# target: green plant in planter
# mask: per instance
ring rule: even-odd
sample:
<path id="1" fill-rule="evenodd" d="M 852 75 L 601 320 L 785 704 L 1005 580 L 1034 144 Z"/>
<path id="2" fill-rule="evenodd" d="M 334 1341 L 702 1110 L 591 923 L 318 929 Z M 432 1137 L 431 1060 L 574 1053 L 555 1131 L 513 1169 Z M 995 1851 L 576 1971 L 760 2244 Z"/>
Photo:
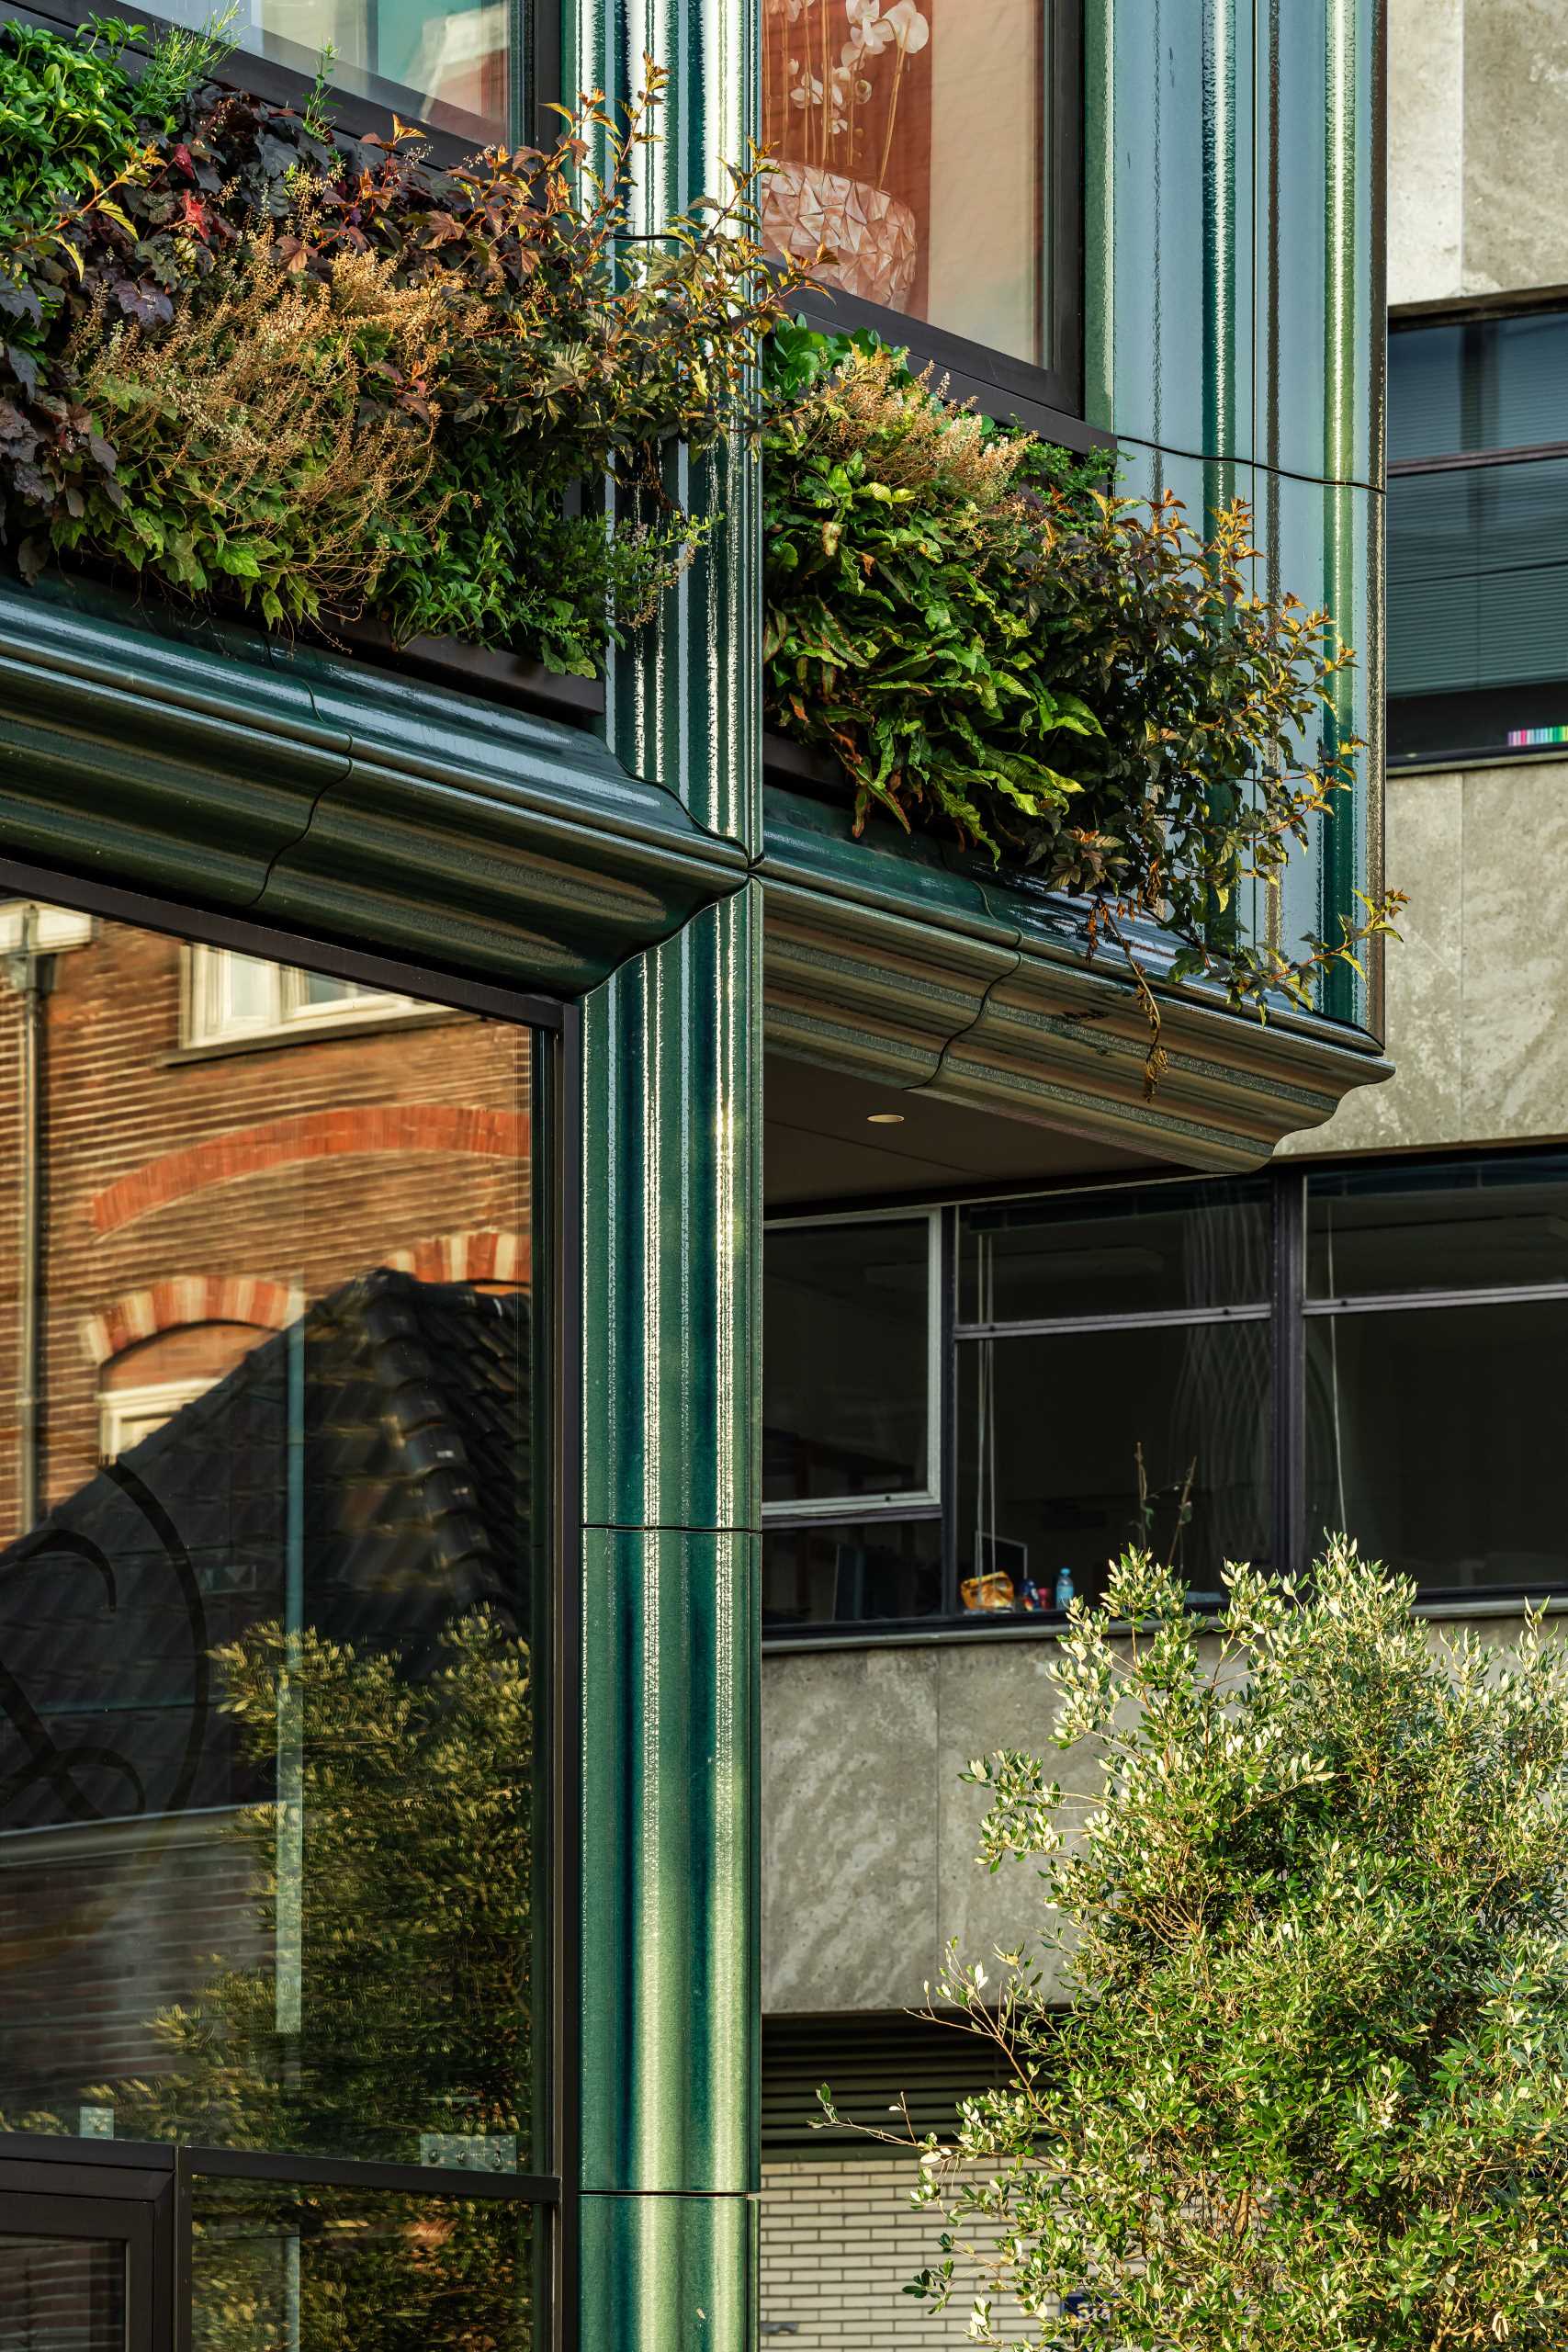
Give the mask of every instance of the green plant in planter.
<path id="1" fill-rule="evenodd" d="M 11 233 L 51 217 L 57 209 L 113 177 L 140 142 L 132 87 L 120 58 L 137 28 L 118 19 L 89 18 L 73 41 L 14 18 L 0 24 L 0 220 Z"/>
<path id="2" fill-rule="evenodd" d="M 1103 932 L 1122 941 L 1151 1015 L 1156 1076 L 1158 1011 L 1123 928 L 1133 918 L 1156 922 L 1178 939 L 1171 978 L 1220 978 L 1234 1001 L 1308 1001 L 1316 973 L 1392 923 L 1397 893 L 1365 907 L 1365 921 L 1292 956 L 1238 936 L 1234 910 L 1244 879 L 1271 880 L 1349 777 L 1354 742 L 1303 756 L 1313 725 L 1351 655 L 1336 645 L 1328 616 L 1251 593 L 1246 508 L 1226 509 L 1206 539 L 1188 527 L 1174 500 L 1148 506 L 1113 495 L 1100 458 L 1077 458 L 952 405 L 897 353 L 796 328 L 776 338 L 765 476 L 766 698 L 773 723 L 838 759 L 853 791 L 857 831 L 878 807 L 907 827 L 930 827 L 1089 900 L 1090 947 Z"/>
<path id="3" fill-rule="evenodd" d="M 1077 1770 L 1071 1792 L 1044 1761 L 1011 1751 L 973 1763 L 965 1778 L 988 1792 L 981 1860 L 1034 1864 L 1037 1887 L 1019 1886 L 1021 1928 L 1044 1906 L 1039 1934 L 999 1956 L 999 1974 L 953 1962 L 935 1997 L 1006 2053 L 1011 2081 L 964 2107 L 952 2135 L 920 2143 L 918 2200 L 942 2221 L 941 2255 L 911 2290 L 944 2306 L 964 2279 L 977 2279 L 971 2340 L 1041 2352 L 1102 2343 L 1110 2352 L 1556 2352 L 1568 2338 L 1568 1654 L 1532 1620 L 1511 1652 L 1435 1634 L 1414 1611 L 1414 1589 L 1336 1541 L 1300 1589 L 1240 1567 L 1227 1572 L 1228 1606 L 1212 1625 L 1193 1618 L 1176 1576 L 1139 1553 L 1120 1562 L 1099 1610 L 1077 1604 L 1051 1677 L 1055 1743 Z"/>
<path id="4" fill-rule="evenodd" d="M 790 288 L 762 272 L 751 228 L 752 168 L 650 241 L 633 234 L 637 175 L 656 131 L 664 77 L 649 64 L 647 95 L 621 119 L 587 99 L 552 151 L 489 152 L 453 170 L 437 169 L 402 129 L 389 141 L 329 136 L 319 102 L 299 114 L 214 88 L 177 96 L 192 59 L 182 51 L 154 92 L 174 114 L 130 124 L 112 200 L 96 188 L 36 231 L 0 239 L 0 316 L 17 322 L 0 351 L 0 528 L 30 574 L 56 549 L 126 568 L 203 605 L 247 602 L 272 624 L 331 626 L 370 610 L 399 636 L 451 632 L 585 673 L 649 614 L 702 536 L 662 489 L 671 445 L 700 452 L 751 421 L 751 371 Z M 371 325 L 293 335 L 311 376 L 307 415 L 287 387 L 288 338 L 269 326 L 318 296 L 334 314 L 340 289 L 363 264 L 381 272 L 384 299 L 445 307 L 446 331 L 415 359 Z M 272 481 L 261 467 L 224 461 L 225 439 L 259 445 L 286 397 L 301 432 Z M 351 481 L 366 491 L 350 548 Z M 251 365 L 268 347 L 281 373 Z"/>

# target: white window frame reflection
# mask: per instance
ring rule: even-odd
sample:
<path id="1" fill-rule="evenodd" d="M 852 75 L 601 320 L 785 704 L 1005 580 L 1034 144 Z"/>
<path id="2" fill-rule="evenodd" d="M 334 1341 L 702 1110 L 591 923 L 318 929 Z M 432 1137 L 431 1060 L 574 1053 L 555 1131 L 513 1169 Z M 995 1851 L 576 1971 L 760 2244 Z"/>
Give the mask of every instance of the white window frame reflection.
<path id="1" fill-rule="evenodd" d="M 180 1410 L 208 1392 L 220 1375 L 195 1377 L 100 1391 L 100 1457 L 105 1464 L 112 1462 L 165 1425 Z"/>
<path id="2" fill-rule="evenodd" d="M 264 1038 L 288 1038 L 381 1023 L 429 1012 L 423 1001 L 400 993 L 370 989 L 352 982 L 344 984 L 354 992 L 322 1002 L 312 1002 L 309 996 L 310 972 L 226 948 L 197 944 L 188 948 L 182 1042 L 194 1046 Z M 237 1009 L 235 983 L 243 970 L 261 975 L 264 1001 L 253 1011 Z"/>
<path id="3" fill-rule="evenodd" d="M 788 1230 L 859 1228 L 873 1224 L 926 1225 L 927 1236 L 926 1438 L 922 1484 L 888 1492 L 774 1499 L 762 1503 L 763 1522 L 791 1525 L 813 1521 L 857 1522 L 873 1519 L 894 1520 L 925 1517 L 940 1512 L 943 1380 L 944 1376 L 942 1302 L 942 1210 L 897 1207 L 849 1216 L 834 1215 L 769 1219 L 768 1235 Z"/>

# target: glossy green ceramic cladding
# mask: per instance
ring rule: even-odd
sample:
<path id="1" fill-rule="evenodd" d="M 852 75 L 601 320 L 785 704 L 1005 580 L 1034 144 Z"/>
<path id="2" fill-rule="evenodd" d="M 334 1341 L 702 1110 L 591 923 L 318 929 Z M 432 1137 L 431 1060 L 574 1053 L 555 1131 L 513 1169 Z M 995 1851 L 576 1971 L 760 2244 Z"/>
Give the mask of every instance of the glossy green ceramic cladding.
<path id="1" fill-rule="evenodd" d="M 760 501 L 756 454 L 739 445 L 694 469 L 678 456 L 667 486 L 694 514 L 724 517 L 652 630 L 614 662 L 608 687 L 607 737 L 625 767 L 677 791 L 701 826 L 750 845 L 760 819 L 761 737 L 757 650 L 761 635 Z M 759 0 L 566 0 L 564 79 L 570 91 L 597 89 L 622 105 L 642 87 L 645 56 L 671 70 L 657 145 L 644 152 L 638 232 L 653 236 L 673 213 L 728 192 L 727 164 L 744 164 L 760 123 Z"/>
<path id="2" fill-rule="evenodd" d="M 1085 249 L 1087 414 L 1119 437 L 1124 488 L 1141 496 L 1173 491 L 1197 516 L 1238 495 L 1252 501 L 1268 585 L 1330 609 L 1362 665 L 1343 685 L 1326 723 L 1340 739 L 1363 738 L 1357 786 L 1293 860 L 1280 894 L 1255 893 L 1254 922 L 1293 951 L 1305 933 L 1337 938 L 1339 916 L 1359 919 L 1359 891 L 1378 887 L 1381 852 L 1381 650 L 1375 640 L 1382 465 L 1382 164 L 1383 0 L 1085 0 Z M 1320 1009 L 1335 1021 L 1364 1027 L 1381 1001 L 1381 955 L 1373 948 L 1367 982 L 1337 967 L 1318 991 Z"/>
<path id="3" fill-rule="evenodd" d="M 628 963 L 585 1004 L 584 1520 L 588 1525 L 747 1530 L 757 1526 L 756 1394 L 759 1312 L 754 1293 L 760 1235 L 760 885 L 706 910 L 654 952 Z"/>
<path id="4" fill-rule="evenodd" d="M 700 830 L 673 793 L 627 777 L 593 733 L 348 662 L 283 649 L 243 630 L 157 631 L 120 596 L 63 587 L 51 594 L 0 586 L 0 853 L 257 916 L 532 988 L 575 995 L 746 879 L 741 850 Z"/>
<path id="5" fill-rule="evenodd" d="M 756 2205 L 740 2199 L 586 2197 L 581 2208 L 582 2272 L 581 2341 L 585 2352 L 725 2352 L 755 2343 L 757 2280 Z"/>
<path id="6" fill-rule="evenodd" d="M 756 1687 L 760 1637 L 756 1536 L 588 1531 L 583 1541 L 581 2182 L 590 2188 L 745 2193 L 757 2188 L 755 1840 Z"/>
<path id="7" fill-rule="evenodd" d="M 752 883 L 619 971 L 584 1004 L 583 1516 L 581 1608 L 581 1758 L 578 2179 L 581 2185 L 580 2342 L 658 2352 L 689 2345 L 742 2352 L 753 2342 L 752 2233 L 758 2160 L 759 2000 L 758 1790 L 761 1111 L 761 886 Z"/>

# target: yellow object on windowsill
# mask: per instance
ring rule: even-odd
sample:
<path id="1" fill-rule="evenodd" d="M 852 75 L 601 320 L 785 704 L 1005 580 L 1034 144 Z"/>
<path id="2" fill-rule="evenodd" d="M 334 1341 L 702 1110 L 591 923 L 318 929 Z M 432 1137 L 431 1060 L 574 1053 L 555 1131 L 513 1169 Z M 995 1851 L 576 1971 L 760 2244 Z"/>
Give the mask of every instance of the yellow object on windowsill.
<path id="1" fill-rule="evenodd" d="M 986 1611 L 1010 1610 L 1015 1605 L 1013 1582 L 1010 1576 L 1001 1572 L 991 1572 L 981 1576 L 964 1580 L 960 1588 L 963 1605 L 965 1611 Z"/>

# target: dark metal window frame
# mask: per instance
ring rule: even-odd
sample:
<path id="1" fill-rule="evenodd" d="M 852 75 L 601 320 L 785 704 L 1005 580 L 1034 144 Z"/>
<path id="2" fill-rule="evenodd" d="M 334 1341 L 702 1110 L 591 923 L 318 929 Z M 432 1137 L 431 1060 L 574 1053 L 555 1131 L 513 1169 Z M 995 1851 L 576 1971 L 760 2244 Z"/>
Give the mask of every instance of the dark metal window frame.
<path id="1" fill-rule="evenodd" d="M 1084 123 L 1082 0 L 1039 0 L 1049 43 L 1048 175 L 1043 193 L 1049 299 L 1045 339 L 1052 359 L 1046 364 L 1024 360 L 899 311 L 826 288 L 803 295 L 795 307 L 813 323 L 829 331 L 874 330 L 885 342 L 908 348 L 917 368 L 929 363 L 949 380 L 950 397 L 971 401 L 985 414 L 1016 421 L 1043 437 L 1081 452 L 1115 447 L 1113 436 L 1083 422 L 1084 306 L 1083 173 Z"/>
<path id="2" fill-rule="evenodd" d="M 1523 726 L 1562 724 L 1568 712 L 1568 664 L 1561 682 L 1390 696 L 1387 765 L 1396 771 L 1563 760 L 1568 749 L 1562 743 L 1535 746 L 1465 743 L 1490 718 L 1510 718 Z M 1568 315 L 1568 288 L 1537 289 L 1456 305 L 1439 304 L 1393 314 L 1389 321 L 1390 351 L 1401 335 L 1454 328 L 1483 330 L 1517 318 Z M 1542 444 L 1449 452 L 1389 461 L 1388 481 L 1568 458 L 1568 440 Z"/>
<path id="3" fill-rule="evenodd" d="M 581 1013 L 577 1004 L 473 978 L 460 969 L 389 958 L 343 939 L 288 932 L 236 913 L 159 898 L 14 860 L 0 859 L 0 897 L 33 897 L 163 933 L 304 967 L 525 1026 L 535 1035 L 533 1218 L 547 1238 L 541 1259 L 550 1276 L 535 1293 L 541 1325 L 536 1360 L 547 1369 L 550 1470 L 541 1487 L 545 1523 L 536 1539 L 537 1558 L 547 1566 L 548 1675 L 545 1676 L 538 1748 L 550 1777 L 541 1815 L 548 1913 L 543 1955 L 546 1974 L 536 2109 L 544 2170 L 515 2175 L 307 2154 L 0 2133 L 0 2230 L 6 2193 L 60 2198 L 141 2197 L 156 2203 L 155 2243 L 169 2248 L 172 2284 L 164 2296 L 156 2254 L 152 2352 L 189 2352 L 191 2182 L 199 2177 L 331 2186 L 436 2197 L 504 2199 L 557 2217 L 545 2232 L 538 2273 L 536 2343 L 572 2352 L 574 2338 L 579 2075 L 571 1996 L 579 1979 L 580 1643 L 577 1561 L 581 1554 Z"/>
<path id="4" fill-rule="evenodd" d="M 507 144 L 517 145 L 527 135 L 541 143 L 551 143 L 560 124 L 547 104 L 558 92 L 560 76 L 560 36 L 555 10 L 525 0 L 510 0 Z M 412 110 L 416 94 L 395 83 L 367 74 L 363 89 L 328 81 L 326 94 L 333 127 L 355 136 L 389 131 L 395 113 L 418 129 L 432 157 L 440 164 L 456 164 L 485 143 L 483 132 L 468 133 L 426 121 Z M 211 76 L 221 86 L 243 91 L 276 105 L 299 108 L 316 80 L 316 61 L 300 49 L 298 64 L 237 47 Z M 106 12 L 100 0 L 0 0 L 0 17 L 68 31 Z M 172 22 L 157 11 L 135 9 L 132 18 L 154 38 Z"/>
<path id="5" fill-rule="evenodd" d="M 1300 1576 L 1310 1563 L 1312 1544 L 1307 1521 L 1306 1334 L 1308 1322 L 1324 1317 L 1534 1303 L 1568 1305 L 1568 1282 L 1483 1284 L 1317 1298 L 1307 1295 L 1307 1189 L 1310 1177 L 1373 1170 L 1463 1170 L 1479 1155 L 1448 1150 L 1416 1157 L 1282 1161 L 1261 1171 L 1269 1185 L 1269 1241 L 1265 1296 L 1238 1306 L 1139 1310 L 966 1324 L 957 1320 L 959 1216 L 969 1202 L 943 1205 L 941 1390 L 943 1605 L 939 1612 L 915 1617 L 764 1625 L 764 1647 L 771 1651 L 897 1642 L 1055 1637 L 1066 1623 L 1062 1612 L 963 1611 L 959 1607 L 957 1348 L 978 1340 L 1151 1329 L 1249 1322 L 1269 1325 L 1270 1563 L 1288 1575 Z M 1145 1199 L 1226 1184 L 1224 1178 L 1175 1177 L 1085 1184 L 1008 1195 L 1020 1200 L 1107 1201 L 1135 1193 Z M 1568 1585 L 1488 1585 L 1483 1587 L 1423 1588 L 1420 1598 L 1430 1604 L 1525 1599 L 1568 1589 Z M 1486 1159 L 1544 1157 L 1541 1147 L 1523 1145 L 1486 1152 Z M 774 1224 L 852 1224 L 857 1214 L 847 1210 L 839 1217 L 781 1217 Z M 807 1522 L 770 1513 L 764 1532 Z"/>

